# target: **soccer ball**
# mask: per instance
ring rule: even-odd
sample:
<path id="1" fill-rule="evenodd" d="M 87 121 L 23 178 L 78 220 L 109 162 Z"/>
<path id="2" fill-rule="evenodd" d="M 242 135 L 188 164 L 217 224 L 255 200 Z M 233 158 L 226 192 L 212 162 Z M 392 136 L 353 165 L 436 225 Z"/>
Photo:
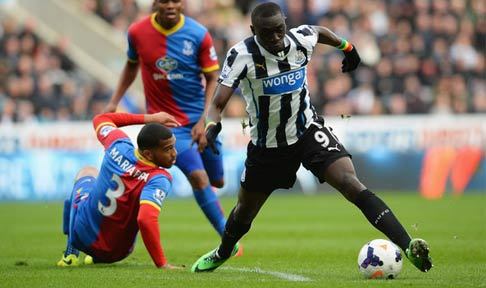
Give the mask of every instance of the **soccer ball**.
<path id="1" fill-rule="evenodd" d="M 358 266 L 361 273 L 368 279 L 379 279 L 383 278 L 388 279 L 393 279 L 397 277 L 401 270 L 403 265 L 401 250 L 394 244 L 387 240 L 379 239 L 375 239 L 364 245 L 361 249 L 358 256 Z"/>

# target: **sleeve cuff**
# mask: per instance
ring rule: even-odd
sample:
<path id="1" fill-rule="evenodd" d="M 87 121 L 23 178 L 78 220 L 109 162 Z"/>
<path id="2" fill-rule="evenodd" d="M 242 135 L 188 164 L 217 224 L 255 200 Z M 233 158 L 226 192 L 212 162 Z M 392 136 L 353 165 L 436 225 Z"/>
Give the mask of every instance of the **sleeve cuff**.
<path id="1" fill-rule="evenodd" d="M 147 200 L 141 200 L 140 203 L 140 205 L 145 204 L 149 205 L 153 207 L 159 211 L 161 210 L 160 206 L 159 206 L 155 203 L 151 201 Z"/>
<path id="2" fill-rule="evenodd" d="M 204 68 L 202 68 L 202 72 L 206 73 L 215 71 L 219 69 L 219 64 L 215 64 L 215 65 Z"/>

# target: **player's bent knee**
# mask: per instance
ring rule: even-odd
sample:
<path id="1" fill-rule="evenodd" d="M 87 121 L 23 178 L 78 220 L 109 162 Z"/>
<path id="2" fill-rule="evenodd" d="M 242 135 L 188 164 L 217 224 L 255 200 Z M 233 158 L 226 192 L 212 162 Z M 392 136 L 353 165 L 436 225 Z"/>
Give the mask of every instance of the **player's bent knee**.
<path id="1" fill-rule="evenodd" d="M 97 168 L 90 166 L 86 166 L 80 170 L 76 176 L 75 180 L 81 179 L 81 178 L 89 176 L 96 177 L 98 176 L 98 172 L 99 173 Z"/>
<path id="2" fill-rule="evenodd" d="M 224 179 L 218 179 L 216 180 L 211 180 L 210 182 L 213 187 L 220 188 L 224 187 Z"/>
<path id="3" fill-rule="evenodd" d="M 342 179 L 340 187 L 340 191 L 346 199 L 352 202 L 355 200 L 360 192 L 366 189 L 366 187 L 360 182 L 355 173 L 344 173 L 342 177 Z"/>
<path id="4" fill-rule="evenodd" d="M 198 170 L 193 172 L 192 172 L 189 177 L 189 181 L 193 189 L 197 190 L 201 190 L 205 188 L 209 185 L 209 180 L 207 175 L 205 171 L 203 170 Z"/>

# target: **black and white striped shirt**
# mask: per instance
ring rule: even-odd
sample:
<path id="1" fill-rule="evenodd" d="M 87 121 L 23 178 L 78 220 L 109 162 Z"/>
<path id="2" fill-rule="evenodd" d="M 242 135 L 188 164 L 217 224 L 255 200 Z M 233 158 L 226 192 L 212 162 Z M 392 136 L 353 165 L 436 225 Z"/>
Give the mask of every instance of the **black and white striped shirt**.
<path id="1" fill-rule="evenodd" d="M 287 146 L 295 143 L 317 116 L 315 110 L 310 101 L 307 79 L 307 67 L 318 38 L 318 33 L 306 24 L 289 31 L 286 35 L 287 42 L 290 46 L 287 52 L 279 52 L 280 56 L 273 55 L 262 47 L 254 36 L 246 39 L 238 43 L 229 50 L 218 82 L 226 86 L 236 88 L 240 86 L 247 105 L 246 109 L 250 119 L 250 132 L 251 140 L 256 146 L 270 148 Z"/>

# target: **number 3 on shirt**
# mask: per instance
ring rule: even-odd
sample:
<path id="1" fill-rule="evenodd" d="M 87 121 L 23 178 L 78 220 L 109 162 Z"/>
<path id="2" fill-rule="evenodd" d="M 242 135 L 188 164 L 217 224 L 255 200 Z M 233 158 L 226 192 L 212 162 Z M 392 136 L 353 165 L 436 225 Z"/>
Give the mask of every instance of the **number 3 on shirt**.
<path id="1" fill-rule="evenodd" d="M 117 184 L 117 188 L 114 190 L 110 189 L 109 188 L 105 194 L 105 195 L 109 200 L 109 204 L 108 206 L 104 206 L 101 202 L 102 201 L 98 201 L 98 208 L 99 212 L 105 216 L 110 216 L 114 214 L 117 208 L 117 203 L 116 199 L 121 196 L 122 196 L 125 190 L 125 186 L 120 177 L 119 176 L 114 174 L 111 180 L 113 181 Z"/>

